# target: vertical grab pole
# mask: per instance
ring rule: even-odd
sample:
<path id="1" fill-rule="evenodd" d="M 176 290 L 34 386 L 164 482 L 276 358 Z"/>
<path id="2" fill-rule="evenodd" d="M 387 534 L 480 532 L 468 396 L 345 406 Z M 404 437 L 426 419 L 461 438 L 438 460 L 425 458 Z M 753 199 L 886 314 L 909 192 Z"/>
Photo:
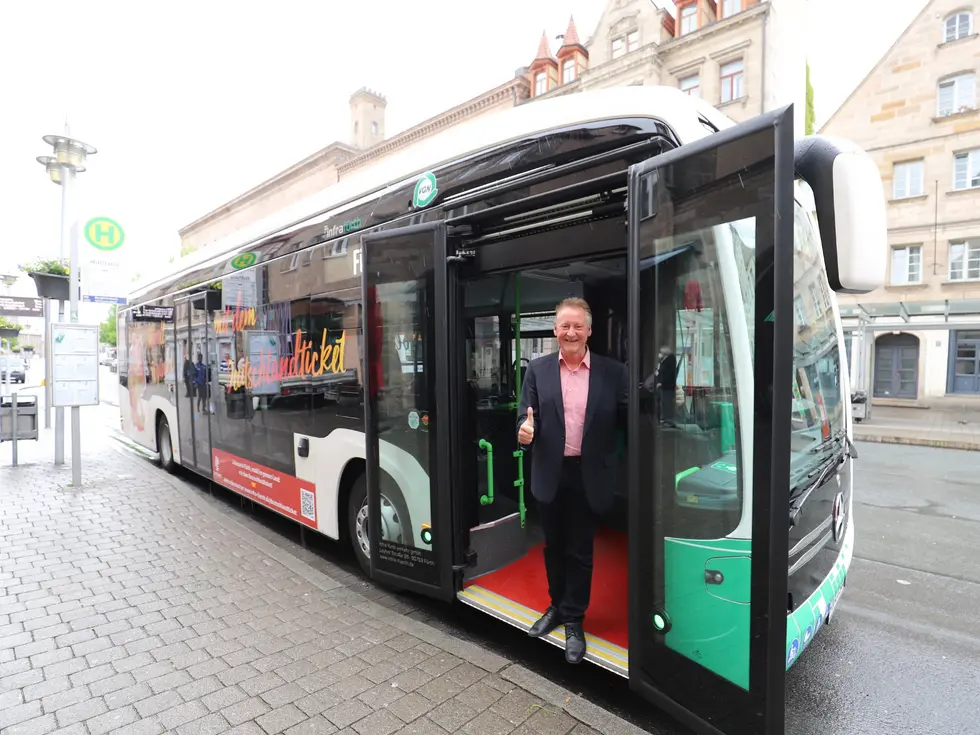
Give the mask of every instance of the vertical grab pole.
<path id="1" fill-rule="evenodd" d="M 520 273 L 515 273 L 515 312 L 512 318 L 514 330 L 516 366 L 515 371 L 515 377 L 517 404 L 519 409 L 522 387 L 521 362 L 521 342 L 520 317 L 521 311 L 520 288 L 521 278 Z M 524 451 L 519 449 L 513 454 L 517 461 L 518 479 L 513 482 L 518 489 L 518 498 L 521 527 L 525 527 L 526 518 L 524 470 L 523 463 Z"/>

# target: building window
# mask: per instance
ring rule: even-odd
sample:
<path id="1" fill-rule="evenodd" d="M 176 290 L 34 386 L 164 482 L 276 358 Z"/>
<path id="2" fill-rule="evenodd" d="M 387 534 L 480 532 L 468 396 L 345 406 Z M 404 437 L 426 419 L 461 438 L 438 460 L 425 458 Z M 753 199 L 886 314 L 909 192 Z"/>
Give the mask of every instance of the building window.
<path id="1" fill-rule="evenodd" d="M 744 95 L 744 67 L 742 59 L 724 64 L 721 68 L 721 104 L 742 98 Z"/>
<path id="2" fill-rule="evenodd" d="M 806 311 L 802 296 L 796 296 L 794 299 L 794 307 L 796 326 L 798 331 L 806 327 L 808 322 Z"/>
<path id="3" fill-rule="evenodd" d="M 681 10 L 680 17 L 681 21 L 680 26 L 680 35 L 685 35 L 694 32 L 697 28 L 697 7 L 692 5 L 686 7 Z"/>
<path id="4" fill-rule="evenodd" d="M 618 36 L 612 40 L 612 58 L 615 59 L 635 50 L 639 47 L 639 30 L 632 30 L 624 35 Z"/>
<path id="5" fill-rule="evenodd" d="M 952 281 L 980 279 L 980 241 L 972 240 L 950 242 L 949 263 L 949 279 Z"/>
<path id="6" fill-rule="evenodd" d="M 954 190 L 962 190 L 980 187 L 980 149 L 973 149 L 973 150 L 962 152 L 955 155 L 954 160 L 954 179 L 953 186 Z"/>
<path id="7" fill-rule="evenodd" d="M 535 95 L 538 96 L 547 92 L 547 74 L 544 72 L 539 72 L 535 78 Z"/>
<path id="8" fill-rule="evenodd" d="M 971 34 L 972 18 L 971 13 L 965 12 L 958 12 L 948 16 L 944 22 L 944 28 L 943 37 L 945 44 L 965 37 Z"/>
<path id="9" fill-rule="evenodd" d="M 679 89 L 690 96 L 700 98 L 700 83 L 699 74 L 695 74 L 684 77 L 679 80 Z"/>
<path id="10" fill-rule="evenodd" d="M 378 133 L 378 126 L 377 122 L 373 121 L 371 123 L 371 133 L 376 136 Z"/>
<path id="11" fill-rule="evenodd" d="M 976 93 L 976 79 L 973 71 L 945 79 L 938 84 L 938 116 L 942 117 L 957 113 L 974 109 Z"/>
<path id="12" fill-rule="evenodd" d="M 722 9 L 722 17 L 727 18 L 736 14 L 742 10 L 742 0 L 723 0 Z"/>
<path id="13" fill-rule="evenodd" d="M 575 68 L 576 64 L 575 59 L 568 59 L 563 62 L 562 69 L 562 84 L 567 84 L 575 80 Z"/>
<path id="14" fill-rule="evenodd" d="M 824 310 L 822 303 L 822 299 L 819 287 L 816 283 L 811 283 L 809 286 L 809 292 L 815 313 L 822 314 Z"/>
<path id="15" fill-rule="evenodd" d="M 921 246 L 916 245 L 892 249 L 891 277 L 891 285 L 903 285 L 921 283 L 922 279 L 922 259 Z"/>
<path id="16" fill-rule="evenodd" d="M 924 165 L 922 160 L 894 164 L 893 173 L 893 199 L 899 199 L 920 196 L 924 193 Z"/>

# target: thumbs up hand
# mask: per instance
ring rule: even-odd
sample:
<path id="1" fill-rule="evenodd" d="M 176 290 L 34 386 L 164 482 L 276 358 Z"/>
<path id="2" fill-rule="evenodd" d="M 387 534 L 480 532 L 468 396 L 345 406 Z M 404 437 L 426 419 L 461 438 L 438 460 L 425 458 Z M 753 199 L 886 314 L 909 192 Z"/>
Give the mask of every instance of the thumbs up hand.
<path id="1" fill-rule="evenodd" d="M 528 409 L 526 421 L 521 425 L 518 438 L 520 443 L 525 446 L 531 444 L 534 438 L 534 427 L 533 408 L 529 407 Z"/>

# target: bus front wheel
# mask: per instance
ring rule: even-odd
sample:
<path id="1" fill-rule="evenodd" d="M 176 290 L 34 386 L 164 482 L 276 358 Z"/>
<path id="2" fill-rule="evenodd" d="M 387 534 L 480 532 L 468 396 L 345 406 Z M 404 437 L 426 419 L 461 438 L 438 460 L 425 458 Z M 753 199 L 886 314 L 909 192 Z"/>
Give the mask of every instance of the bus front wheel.
<path id="1" fill-rule="evenodd" d="M 168 422 L 165 416 L 161 415 L 157 425 L 157 441 L 159 452 L 161 467 L 169 473 L 174 474 L 176 471 L 176 464 L 174 458 L 172 440 Z"/>
<path id="2" fill-rule="evenodd" d="M 366 575 L 370 577 L 370 558 L 369 511 L 367 493 L 366 474 L 361 474 L 355 482 L 349 495 L 347 512 L 348 532 L 353 550 L 360 566 Z M 403 499 L 398 492 L 397 487 L 386 487 L 381 496 L 381 539 L 399 544 L 406 543 L 405 535 L 410 529 L 407 510 Z"/>

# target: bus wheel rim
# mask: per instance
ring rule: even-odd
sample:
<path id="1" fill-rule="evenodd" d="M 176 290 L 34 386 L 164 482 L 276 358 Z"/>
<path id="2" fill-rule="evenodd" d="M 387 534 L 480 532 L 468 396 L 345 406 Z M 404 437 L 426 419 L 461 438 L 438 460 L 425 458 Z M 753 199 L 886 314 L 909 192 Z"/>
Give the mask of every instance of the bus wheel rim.
<path id="1" fill-rule="evenodd" d="M 173 455 L 172 451 L 171 440 L 168 427 L 165 423 L 161 428 L 161 451 L 164 464 L 169 464 L 172 460 Z"/>
<path id="2" fill-rule="evenodd" d="M 381 495 L 381 517 L 382 539 L 396 543 L 403 543 L 402 529 L 400 519 L 394 506 L 386 496 Z M 370 558 L 370 544 L 368 500 L 366 496 L 358 511 L 355 521 L 355 532 L 358 544 L 362 552 L 366 557 Z"/>

